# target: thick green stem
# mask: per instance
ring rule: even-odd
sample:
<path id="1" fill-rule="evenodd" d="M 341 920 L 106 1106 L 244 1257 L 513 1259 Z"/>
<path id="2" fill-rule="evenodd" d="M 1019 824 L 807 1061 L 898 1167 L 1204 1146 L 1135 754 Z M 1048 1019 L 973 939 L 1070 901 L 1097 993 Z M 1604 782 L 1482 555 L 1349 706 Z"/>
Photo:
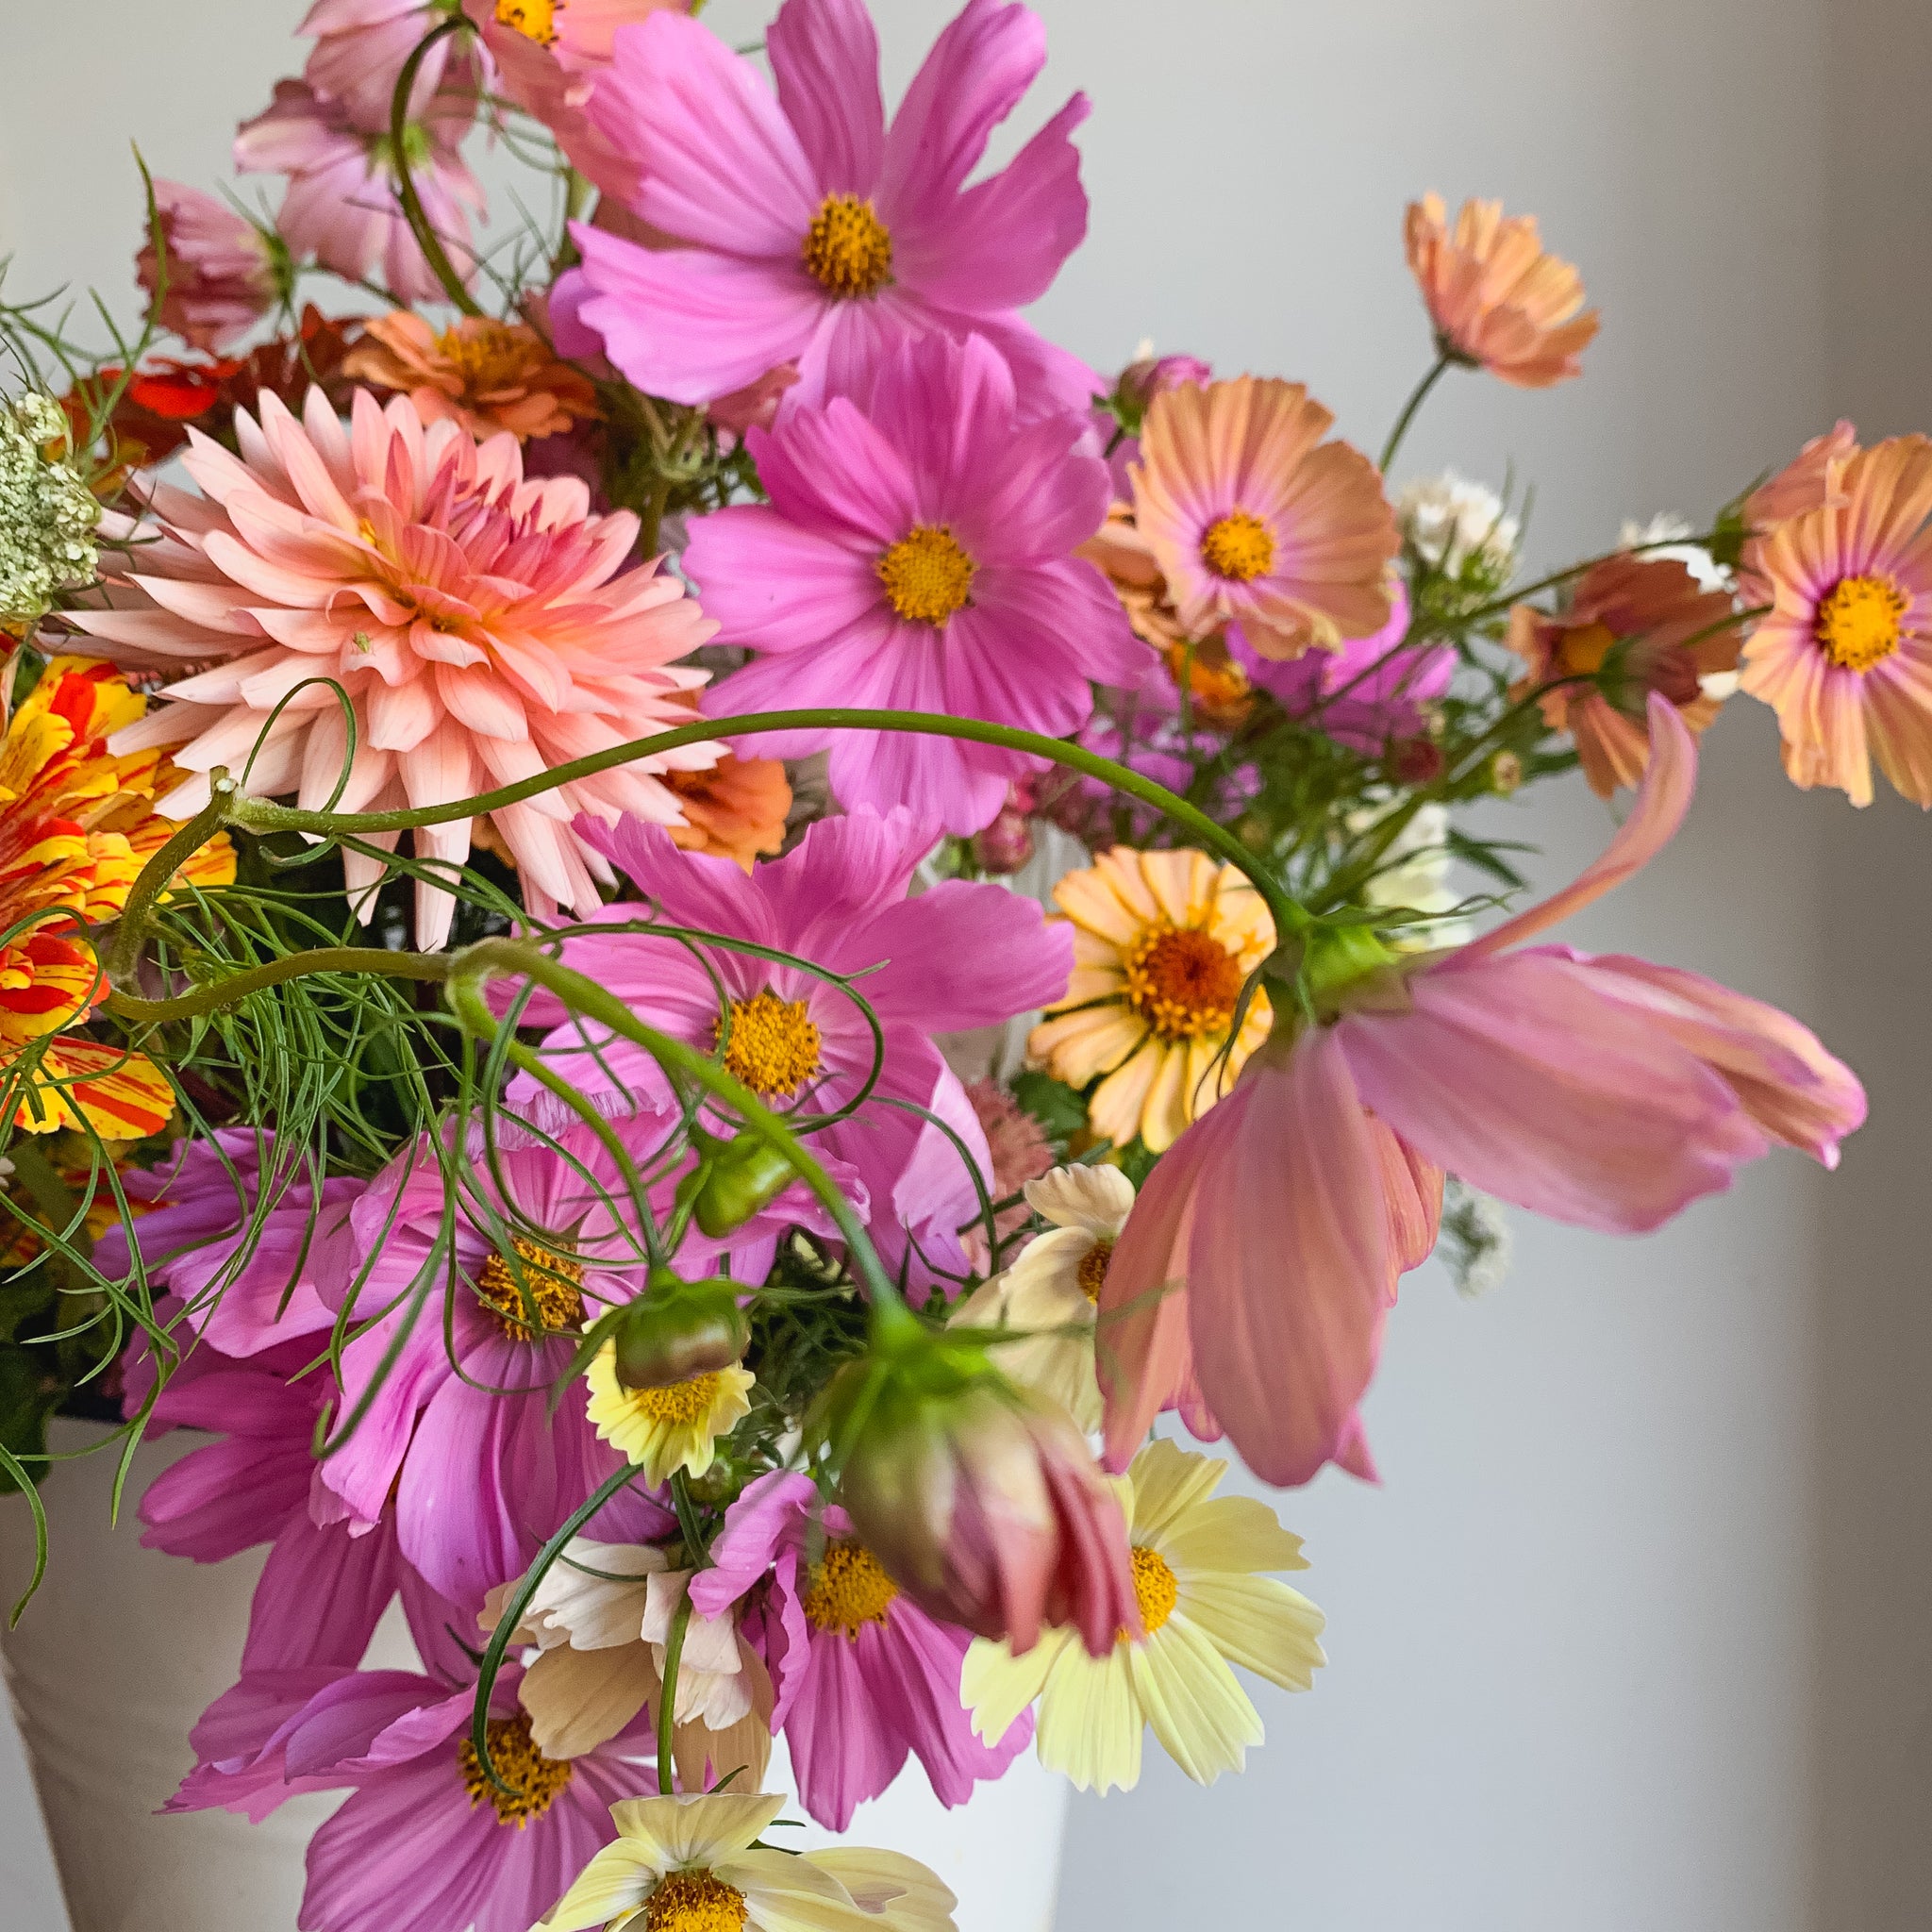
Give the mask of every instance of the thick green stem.
<path id="1" fill-rule="evenodd" d="M 123 909 L 102 949 L 102 967 L 110 984 L 117 985 L 131 976 L 138 965 L 153 911 L 182 866 L 220 833 L 232 809 L 238 788 L 225 768 L 216 767 L 210 775 L 211 797 L 208 806 L 174 834 L 149 859 L 132 885 Z"/>
<path id="2" fill-rule="evenodd" d="M 251 799 L 237 800 L 229 821 L 257 833 L 290 830 L 326 836 L 388 832 L 477 817 L 589 776 L 691 743 L 713 742 L 781 731 L 853 729 L 934 735 L 1020 751 L 1092 776 L 1158 810 L 1210 851 L 1242 871 L 1257 887 L 1283 933 L 1305 930 L 1309 918 L 1241 841 L 1178 794 L 1124 765 L 1064 741 L 986 721 L 886 709 L 830 708 L 782 711 L 699 722 L 599 752 L 475 797 L 442 806 L 346 814 L 312 812 Z"/>
<path id="3" fill-rule="evenodd" d="M 454 963 L 449 956 L 400 953 L 380 948 L 337 947 L 311 950 L 273 960 L 177 997 L 154 1001 L 116 991 L 103 1004 L 105 1012 L 133 1024 L 157 1024 L 196 1018 L 234 1005 L 256 992 L 294 978 L 327 973 L 354 973 L 423 981 L 444 981 L 450 976 Z"/>
<path id="4" fill-rule="evenodd" d="M 667 1636 L 660 1699 L 658 1718 L 657 1764 L 659 1795 L 671 1795 L 675 1790 L 675 1700 L 682 1651 L 692 1609 L 688 1588 L 675 1611 Z"/>
<path id="5" fill-rule="evenodd" d="M 466 315 L 478 318 L 486 313 L 469 291 L 427 218 L 410 171 L 406 146 L 409 107 L 415 83 L 426 56 L 441 39 L 471 27 L 467 17 L 458 11 L 434 28 L 412 50 L 399 75 L 391 98 L 390 120 L 391 163 L 401 210 L 427 263 L 451 301 Z"/>
<path id="6" fill-rule="evenodd" d="M 1436 361 L 1411 394 L 1393 425 L 1380 456 L 1378 466 L 1385 477 L 1393 459 L 1423 404 L 1447 369 L 1454 365 L 1455 357 L 1441 352 Z"/>

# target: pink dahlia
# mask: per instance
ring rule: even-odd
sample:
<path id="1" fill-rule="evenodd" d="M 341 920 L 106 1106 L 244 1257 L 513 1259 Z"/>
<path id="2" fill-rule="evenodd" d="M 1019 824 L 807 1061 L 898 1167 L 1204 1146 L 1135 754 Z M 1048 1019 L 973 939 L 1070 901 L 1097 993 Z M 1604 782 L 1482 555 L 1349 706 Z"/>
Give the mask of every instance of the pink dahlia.
<path id="1" fill-rule="evenodd" d="M 165 285 L 158 314 L 159 323 L 200 351 L 217 351 L 234 341 L 270 311 L 281 291 L 275 258 L 269 239 L 252 223 L 220 200 L 182 184 L 158 178 L 153 185 L 156 213 L 165 254 Z M 139 284 L 153 296 L 160 286 L 161 261 L 152 236 L 137 255 Z"/>
<path id="2" fill-rule="evenodd" d="M 271 106 L 239 130 L 234 147 L 237 170 L 286 175 L 290 181 L 275 221 L 276 231 L 297 260 L 308 258 L 353 281 L 377 275 L 399 305 L 442 299 L 443 292 L 405 219 L 398 199 L 387 109 L 374 122 L 359 121 L 345 105 L 302 80 L 278 81 Z M 405 129 L 405 150 L 427 222 L 459 273 L 467 275 L 474 264 L 468 213 L 482 213 L 483 194 L 458 150 L 475 117 L 475 91 L 452 85 L 435 93 Z"/>
<path id="3" fill-rule="evenodd" d="M 1045 62 L 1045 28 L 1031 10 L 997 0 L 972 0 L 941 35 L 888 128 L 879 90 L 877 38 L 861 0 L 786 0 L 765 39 L 777 93 L 705 25 L 669 10 L 619 32 L 588 104 L 591 125 L 640 171 L 630 208 L 659 243 L 648 248 L 583 224 L 572 228 L 583 255 L 581 319 L 602 337 L 610 360 L 644 391 L 697 406 L 745 387 L 781 362 L 798 366 L 797 402 L 862 390 L 882 354 L 912 335 L 980 333 L 1011 361 L 1027 405 L 1084 410 L 1103 385 L 1091 368 L 1041 340 L 1017 312 L 1043 293 L 1086 230 L 1087 205 L 1070 136 L 1089 110 L 1076 94 L 1006 168 L 967 187 L 993 128 L 1013 109 Z"/>
<path id="4" fill-rule="evenodd" d="M 936 1622 L 902 1592 L 855 1535 L 843 1509 L 821 1509 L 809 1476 L 775 1471 L 751 1484 L 731 1507 L 710 1552 L 711 1567 L 698 1573 L 690 1587 L 693 1608 L 716 1619 L 756 1589 L 766 1593 L 762 1624 L 776 1694 L 772 1727 L 786 1737 L 801 1802 L 808 1812 L 833 1832 L 847 1830 L 856 1806 L 881 1793 L 897 1777 L 909 1753 L 918 1757 L 940 1801 L 948 1807 L 967 1802 L 976 1781 L 999 1777 L 1032 1737 L 1031 1714 L 1020 1718 L 994 1745 L 980 1741 L 959 1697 L 969 1631 Z"/>
<path id="5" fill-rule="evenodd" d="M 1108 1395 L 1108 1460 L 1124 1469 L 1159 1408 L 1194 1390 L 1257 1473 L 1274 1483 L 1307 1482 L 1327 1459 L 1368 1468 L 1356 1407 L 1371 1377 L 1397 1277 L 1433 1246 L 1443 1170 L 1499 1198 L 1571 1224 L 1619 1233 L 1653 1229 L 1779 1141 L 1835 1165 L 1840 1140 L 1864 1119 L 1864 1094 L 1854 1075 L 1790 1016 L 1691 974 L 1556 946 L 1518 945 L 1635 873 L 1671 839 L 1688 808 L 1695 777 L 1695 742 L 1668 698 L 1652 694 L 1650 765 L 1634 809 L 1604 856 L 1568 888 L 1465 947 L 1403 963 L 1325 994 L 1319 1024 L 1278 1034 L 1252 1060 L 1234 1092 L 1181 1136 L 1149 1179 L 1112 1257 L 1100 1295 L 1098 1370 Z"/>
<path id="6" fill-rule="evenodd" d="M 285 1672 L 248 1675 L 207 1711 L 192 1736 L 200 1761 L 167 1809 L 180 1811 L 223 1807 L 259 1819 L 298 1792 L 348 1789 L 352 1794 L 312 1839 L 307 1856 L 308 1883 L 296 1924 L 310 1932 L 527 1932 L 566 1891 L 584 1864 L 613 1837 L 611 1805 L 656 1790 L 644 1735 L 625 1734 L 573 1758 L 550 1759 L 538 1751 L 516 1698 L 521 1673 L 512 1665 L 495 1682 L 487 1733 L 494 1782 L 469 1740 L 475 1685 L 453 1672 Z"/>
<path id="7" fill-rule="evenodd" d="M 370 1405 L 341 1448 L 321 1464 L 321 1479 L 358 1523 L 377 1523 L 392 1509 L 402 1551 L 438 1592 L 476 1610 L 489 1589 L 521 1574 L 551 1533 L 622 1463 L 590 1422 L 583 1380 L 566 1386 L 552 1414 L 552 1394 L 570 1369 L 586 1320 L 643 1291 L 645 1269 L 608 1208 L 621 1183 L 599 1142 L 583 1130 L 498 1149 L 492 1174 L 479 1147 L 446 1229 L 449 1191 L 442 1166 L 423 1144 L 400 1154 L 355 1204 L 330 1293 L 363 1329 L 342 1353 L 341 1414 Z"/>
<path id="8" fill-rule="evenodd" d="M 561 959 L 625 1002 L 647 1023 L 709 1051 L 721 1037 L 720 986 L 730 1009 L 724 1066 L 749 1088 L 803 1121 L 857 1103 L 857 1112 L 811 1136 L 812 1150 L 847 1164 L 870 1200 L 873 1236 L 895 1265 L 908 1250 L 936 1268 L 965 1273 L 958 1230 L 977 1212 L 978 1194 L 951 1138 L 924 1116 L 933 1114 L 956 1134 L 985 1178 L 991 1174 L 987 1141 L 961 1086 L 933 1043 L 933 1034 L 1000 1023 L 1059 997 L 1071 968 L 1071 937 L 1046 924 L 1040 908 L 996 886 L 951 881 L 908 899 L 909 876 L 937 836 L 901 811 L 885 818 L 863 811 L 812 824 L 793 853 L 745 873 L 728 859 L 679 851 L 662 829 L 631 822 L 591 833 L 658 919 L 796 955 L 837 975 L 853 976 L 883 1031 L 876 1084 L 861 1098 L 875 1065 L 874 1033 L 855 1000 L 820 974 L 721 946 L 693 949 L 678 939 L 616 931 L 564 940 Z M 551 1064 L 585 1091 L 661 1092 L 663 1076 L 641 1051 L 568 1017 L 559 1002 L 540 989 L 524 1012 L 527 1024 L 553 1027 L 542 1047 Z M 644 908 L 620 902 L 586 916 L 594 924 L 627 924 Z"/>
<path id="9" fill-rule="evenodd" d="M 983 719 L 1062 737 L 1091 714 L 1091 682 L 1136 683 L 1148 661 L 1098 568 L 1073 554 L 1105 521 L 1108 497 L 1105 463 L 1080 449 L 1084 421 L 1066 415 L 1020 425 L 1011 374 L 989 342 L 935 339 L 906 344 L 882 361 L 863 403 L 838 397 L 819 410 L 787 410 L 774 429 L 747 438 L 771 503 L 725 509 L 696 522 L 684 562 L 726 640 L 762 654 L 712 694 L 716 716 L 816 704 L 910 709 Z M 959 834 L 974 832 L 998 815 L 1011 781 L 1037 762 L 1011 752 L 926 735 L 800 732 L 758 748 L 786 756 L 830 744 L 832 788 L 844 806 L 904 807 Z"/>
<path id="10" fill-rule="evenodd" d="M 1230 626 L 1225 639 L 1230 658 L 1255 685 L 1271 692 L 1292 718 L 1311 718 L 1334 741 L 1370 756 L 1379 755 L 1392 740 L 1413 737 L 1424 727 L 1423 706 L 1447 691 L 1457 661 L 1454 650 L 1443 646 L 1406 646 L 1411 610 L 1407 591 L 1399 578 L 1391 578 L 1390 621 L 1369 638 L 1345 641 L 1339 651 L 1312 653 L 1283 662 L 1256 652 L 1238 625 Z"/>
<path id="11" fill-rule="evenodd" d="M 208 667 L 168 687 L 119 749 L 163 744 L 194 778 L 162 803 L 177 816 L 199 808 L 213 766 L 248 767 L 251 791 L 349 811 L 449 803 L 691 719 L 682 698 L 706 674 L 676 664 L 712 629 L 676 579 L 652 566 L 626 569 L 639 529 L 630 512 L 592 515 L 587 487 L 575 477 L 525 480 L 516 439 L 504 433 L 480 443 L 453 422 L 425 426 L 406 396 L 382 406 L 358 390 L 349 431 L 315 389 L 300 421 L 264 393 L 259 425 L 239 411 L 240 459 L 193 431 L 184 465 L 207 500 L 160 485 L 152 497 L 158 540 L 142 544 L 114 608 L 80 620 L 124 663 Z M 702 746 L 630 764 L 490 814 L 494 830 L 519 865 L 528 904 L 595 908 L 604 861 L 570 821 L 634 815 L 680 824 L 678 800 L 653 773 L 714 763 L 718 747 Z M 469 856 L 474 821 L 460 820 L 417 832 L 417 857 L 457 865 Z M 418 942 L 434 948 L 447 934 L 455 902 L 441 888 L 418 883 Z M 381 875 L 376 858 L 345 854 L 352 893 L 365 892 Z M 347 691 L 358 724 L 353 765 L 339 697 L 325 678 Z"/>

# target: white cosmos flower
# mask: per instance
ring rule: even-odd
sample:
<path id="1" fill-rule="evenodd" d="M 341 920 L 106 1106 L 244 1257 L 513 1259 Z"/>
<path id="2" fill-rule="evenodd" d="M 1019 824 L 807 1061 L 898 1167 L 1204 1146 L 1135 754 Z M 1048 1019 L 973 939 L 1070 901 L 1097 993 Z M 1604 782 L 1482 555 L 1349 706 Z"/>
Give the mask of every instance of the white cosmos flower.
<path id="1" fill-rule="evenodd" d="M 1054 1226 L 1029 1242 L 1010 1268 L 977 1291 L 954 1314 L 956 1324 L 1017 1330 L 1025 1338 L 994 1345 L 993 1360 L 1008 1376 L 1064 1407 L 1081 1429 L 1090 1433 L 1101 1427 L 1103 1401 L 1095 1377 L 1093 1327 L 1098 1295 L 1109 1257 L 1135 1202 L 1134 1185 L 1119 1168 L 1099 1164 L 1062 1166 L 1024 1185 L 1028 1205 Z"/>
<path id="2" fill-rule="evenodd" d="M 1471 560 L 1479 562 L 1484 575 L 1504 583 L 1513 572 L 1521 531 L 1518 519 L 1508 514 L 1501 497 L 1485 485 L 1464 478 L 1451 469 L 1437 476 L 1409 482 L 1401 491 L 1395 508 L 1406 540 L 1425 561 L 1448 575 L 1457 576 Z"/>

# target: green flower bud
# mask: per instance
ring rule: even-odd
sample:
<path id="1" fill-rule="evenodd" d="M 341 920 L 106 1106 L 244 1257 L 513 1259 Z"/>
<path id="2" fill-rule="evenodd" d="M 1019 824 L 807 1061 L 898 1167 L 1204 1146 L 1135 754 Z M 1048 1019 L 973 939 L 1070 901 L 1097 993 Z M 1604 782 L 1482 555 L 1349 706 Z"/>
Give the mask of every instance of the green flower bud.
<path id="1" fill-rule="evenodd" d="M 666 1270 L 655 1270 L 646 1294 L 618 1314 L 610 1329 L 616 1379 L 621 1386 L 634 1390 L 664 1387 L 735 1365 L 742 1358 L 750 1341 L 749 1324 L 737 1300 L 742 1285 L 719 1276 L 688 1283 Z"/>
<path id="2" fill-rule="evenodd" d="M 699 1165 L 679 1186 L 679 1206 L 690 1201 L 698 1226 L 708 1239 L 719 1240 L 734 1231 L 770 1204 L 797 1175 L 786 1154 L 755 1133 L 745 1132 L 725 1142 L 694 1128 L 691 1136 L 700 1152 Z"/>

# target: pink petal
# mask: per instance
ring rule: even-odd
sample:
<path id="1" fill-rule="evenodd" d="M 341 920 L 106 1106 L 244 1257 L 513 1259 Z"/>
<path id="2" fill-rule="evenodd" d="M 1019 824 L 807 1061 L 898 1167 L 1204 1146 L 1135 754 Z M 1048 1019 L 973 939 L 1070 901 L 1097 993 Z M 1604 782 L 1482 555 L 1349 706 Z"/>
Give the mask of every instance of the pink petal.
<path id="1" fill-rule="evenodd" d="M 879 57 L 875 31 L 862 0 L 789 0 L 766 31 L 766 51 L 776 82 L 779 106 L 791 123 L 822 193 L 870 197 L 877 182 L 884 146 L 885 118 L 878 76 Z"/>

